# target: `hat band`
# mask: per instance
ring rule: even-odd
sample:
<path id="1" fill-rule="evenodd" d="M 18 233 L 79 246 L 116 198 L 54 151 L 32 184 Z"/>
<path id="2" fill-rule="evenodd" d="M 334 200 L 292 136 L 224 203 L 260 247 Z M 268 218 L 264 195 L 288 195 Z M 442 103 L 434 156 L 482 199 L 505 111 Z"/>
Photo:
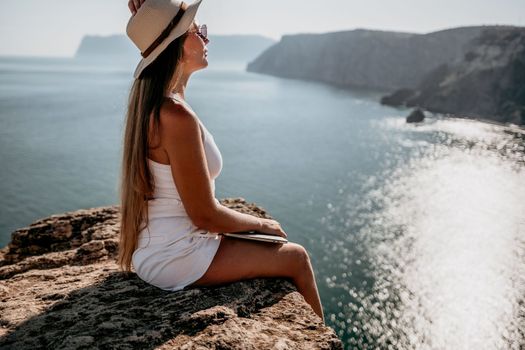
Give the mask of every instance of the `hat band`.
<path id="1" fill-rule="evenodd" d="M 157 38 L 145 51 L 141 52 L 141 57 L 145 58 L 168 36 L 172 30 L 180 21 L 187 8 L 187 4 L 181 1 L 180 9 L 168 25 L 164 30 Z"/>

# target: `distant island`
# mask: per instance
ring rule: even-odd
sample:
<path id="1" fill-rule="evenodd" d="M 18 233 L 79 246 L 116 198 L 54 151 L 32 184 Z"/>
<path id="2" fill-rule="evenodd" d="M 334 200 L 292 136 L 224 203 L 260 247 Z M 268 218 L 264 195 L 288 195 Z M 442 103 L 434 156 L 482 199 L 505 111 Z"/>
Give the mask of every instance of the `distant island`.
<path id="1" fill-rule="evenodd" d="M 208 45 L 209 52 L 208 56 L 208 60 L 225 61 L 248 62 L 254 59 L 262 52 L 277 42 L 273 39 L 257 35 L 209 35 L 210 41 Z M 118 34 L 120 35 L 100 36 L 89 35 L 83 37 L 75 54 L 75 59 L 92 59 L 96 60 L 103 57 L 110 57 L 114 59 L 130 60 L 137 61 L 140 57 L 140 53 L 127 36 Z"/>
<path id="2" fill-rule="evenodd" d="M 525 125 L 525 88 L 523 83 L 525 72 L 525 28 L 510 26 L 474 26 L 448 29 L 425 34 L 360 29 L 322 34 L 284 35 L 280 42 L 268 48 L 247 65 L 247 71 L 288 78 L 318 81 L 345 88 L 359 88 L 376 89 L 391 93 L 382 99 L 382 103 L 397 106 L 417 106 L 434 112 L 458 114 L 464 117 L 477 117 L 505 123 Z"/>
<path id="3" fill-rule="evenodd" d="M 116 34 L 118 35 L 101 36 L 97 35 L 87 35 L 83 37 L 75 53 L 74 58 L 78 59 L 87 58 L 91 58 L 99 56 L 108 56 L 128 58 L 137 60 L 138 50 L 126 35 Z"/>

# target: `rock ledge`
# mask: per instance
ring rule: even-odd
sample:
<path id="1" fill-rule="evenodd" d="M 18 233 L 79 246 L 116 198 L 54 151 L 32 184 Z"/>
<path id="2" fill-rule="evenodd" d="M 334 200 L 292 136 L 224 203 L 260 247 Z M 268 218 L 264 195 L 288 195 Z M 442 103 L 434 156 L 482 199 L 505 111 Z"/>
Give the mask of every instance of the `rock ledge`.
<path id="1" fill-rule="evenodd" d="M 118 221 L 119 207 L 111 206 L 76 211 L 48 217 L 13 232 L 10 244 L 0 250 L 0 348 L 12 349 L 39 348 L 66 349 L 95 348 L 128 349 L 199 349 L 210 348 L 233 349 L 343 349 L 342 344 L 332 329 L 325 326 L 288 279 L 254 279 L 213 287 L 197 287 L 175 292 L 167 292 L 143 282 L 133 273 L 126 274 L 119 271 L 116 264 Z M 241 198 L 220 200 L 222 204 L 236 210 L 258 216 L 272 218 L 263 209 Z"/>

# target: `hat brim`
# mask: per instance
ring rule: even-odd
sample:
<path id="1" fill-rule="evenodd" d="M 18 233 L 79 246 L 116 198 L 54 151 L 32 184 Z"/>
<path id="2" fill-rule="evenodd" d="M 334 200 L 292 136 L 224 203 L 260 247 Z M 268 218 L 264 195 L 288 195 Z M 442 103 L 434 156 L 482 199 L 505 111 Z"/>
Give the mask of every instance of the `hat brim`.
<path id="1" fill-rule="evenodd" d="M 134 79 L 138 78 L 143 70 L 156 59 L 163 50 L 174 40 L 185 33 L 189 28 L 192 22 L 196 15 L 198 8 L 202 1 L 203 0 L 197 0 L 190 4 L 187 8 L 185 12 L 182 16 L 179 22 L 176 26 L 164 40 L 145 58 L 140 61 L 137 66 L 134 73 Z"/>

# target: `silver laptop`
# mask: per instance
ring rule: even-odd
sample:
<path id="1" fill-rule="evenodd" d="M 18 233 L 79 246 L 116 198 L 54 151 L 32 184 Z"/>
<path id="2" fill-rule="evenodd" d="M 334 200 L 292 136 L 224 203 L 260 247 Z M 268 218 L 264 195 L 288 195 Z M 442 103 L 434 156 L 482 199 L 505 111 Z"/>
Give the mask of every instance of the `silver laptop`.
<path id="1" fill-rule="evenodd" d="M 228 237 L 232 237 L 244 239 L 255 240 L 268 242 L 279 243 L 287 243 L 288 241 L 287 239 L 280 236 L 265 234 L 258 233 L 255 231 L 246 231 L 246 233 L 220 233 Z"/>

